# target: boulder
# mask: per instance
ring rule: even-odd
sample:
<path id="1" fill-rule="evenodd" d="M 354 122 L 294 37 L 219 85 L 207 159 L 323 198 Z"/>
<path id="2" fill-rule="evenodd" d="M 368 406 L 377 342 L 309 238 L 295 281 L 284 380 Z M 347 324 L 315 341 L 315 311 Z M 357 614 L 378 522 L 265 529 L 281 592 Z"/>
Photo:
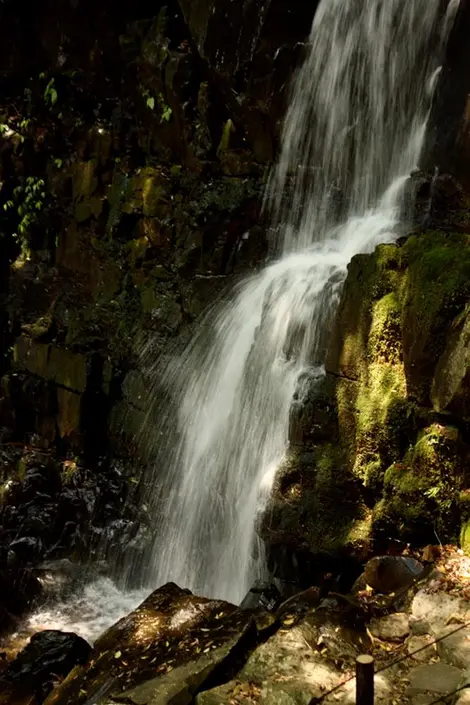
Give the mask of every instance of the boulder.
<path id="1" fill-rule="evenodd" d="M 364 575 L 368 585 L 378 592 L 385 594 L 390 594 L 408 588 L 418 579 L 423 575 L 424 567 L 420 562 L 410 557 L 396 556 L 384 556 L 371 559 L 365 567 Z"/>
<path id="2" fill-rule="evenodd" d="M 419 662 L 428 662 L 431 656 L 435 655 L 436 649 L 434 645 L 434 640 L 428 633 L 423 635 L 416 635 L 409 638 L 406 643 L 407 650 L 412 659 Z"/>
<path id="3" fill-rule="evenodd" d="M 288 631 L 281 631 L 255 650 L 240 673 L 239 678 L 246 683 L 252 683 L 261 688 L 266 682 L 277 686 L 280 698 L 290 697 L 295 704 L 304 705 L 309 702 L 311 698 L 320 696 L 327 690 L 336 686 L 341 681 L 341 672 L 325 659 L 306 641 L 303 630 L 298 626 Z M 301 662 L 302 668 L 298 668 Z"/>
<path id="4" fill-rule="evenodd" d="M 72 633 L 68 633 L 52 630 L 48 630 L 38 633 L 33 636 L 28 644 L 19 654 L 2 675 L 0 679 L 0 705 L 8 705 L 19 702 L 33 702 L 42 703 L 43 699 L 52 689 L 55 683 L 66 676 L 76 665 L 86 663 L 92 651 L 91 646 L 82 638 Z M 27 700 L 34 697 L 36 700 Z"/>
<path id="5" fill-rule="evenodd" d="M 271 611 L 274 610 L 281 600 L 281 596 L 278 589 L 273 585 L 269 583 L 264 583 L 259 581 L 253 585 L 253 586 L 240 604 L 240 610 L 247 610 L 261 608 Z"/>
<path id="6" fill-rule="evenodd" d="M 89 664 L 73 671 L 69 676 L 46 700 L 46 705 L 80 705 L 92 698 L 95 705 L 103 705 L 111 699 L 141 705 L 173 703 L 190 704 L 201 688 L 216 684 L 221 674 L 228 680 L 238 660 L 256 642 L 256 629 L 250 613 L 240 611 L 234 606 L 222 601 L 197 597 L 173 584 L 168 584 L 155 591 L 133 612 L 118 622 L 96 641 Z"/>

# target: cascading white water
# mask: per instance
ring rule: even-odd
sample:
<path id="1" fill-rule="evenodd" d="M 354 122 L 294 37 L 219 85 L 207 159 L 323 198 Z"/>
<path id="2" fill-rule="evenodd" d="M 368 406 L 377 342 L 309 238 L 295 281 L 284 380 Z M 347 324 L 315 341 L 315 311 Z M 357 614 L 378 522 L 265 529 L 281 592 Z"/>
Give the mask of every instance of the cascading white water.
<path id="1" fill-rule="evenodd" d="M 256 535 L 256 520 L 269 494 L 274 474 L 287 449 L 290 407 L 301 376 L 322 366 L 327 329 L 337 305 L 348 262 L 355 253 L 371 251 L 378 243 L 396 238 L 402 188 L 408 175 L 417 166 L 431 102 L 434 79 L 450 22 L 443 16 L 441 0 L 322 0 L 314 17 L 308 56 L 294 80 L 278 166 L 273 172 L 267 198 L 279 239 L 280 259 L 233 290 L 230 302 L 212 311 L 186 351 L 163 371 L 163 386 L 177 411 L 176 434 L 170 432 L 176 421 L 170 414 L 156 430 L 157 463 L 151 488 L 158 518 L 158 536 L 152 557 L 151 578 L 160 584 L 170 580 L 200 593 L 239 602 L 255 580 L 264 574 L 263 548 Z M 162 370 L 155 371 L 161 393 Z"/>
<path id="2" fill-rule="evenodd" d="M 455 0 L 321 0 L 312 26 L 307 59 L 293 81 L 279 162 L 272 173 L 266 200 L 277 236 L 278 261 L 236 287 L 225 304 L 212 308 L 186 351 L 163 369 L 158 362 L 150 372 L 156 383 L 150 395 L 161 419 L 157 427 L 144 427 L 156 459 L 153 477 L 147 478 L 146 503 L 153 507 L 158 539 L 141 572 L 149 589 L 170 580 L 203 594 L 239 602 L 256 579 L 264 576 L 263 546 L 256 536 L 256 521 L 268 498 L 276 469 L 287 451 L 289 415 L 293 397 L 305 375 L 320 374 L 330 322 L 334 316 L 350 258 L 396 237 L 403 184 L 418 162 L 442 51 L 459 3 Z M 33 616 L 30 626 L 65 626 L 92 638 L 140 600 L 143 593 L 123 595 L 102 580 L 64 603 Z M 89 597 L 97 592 L 108 595 L 101 605 Z M 83 615 L 82 604 L 97 608 Z M 99 630 L 93 622 L 101 615 Z M 162 393 L 166 402 L 159 408 Z"/>

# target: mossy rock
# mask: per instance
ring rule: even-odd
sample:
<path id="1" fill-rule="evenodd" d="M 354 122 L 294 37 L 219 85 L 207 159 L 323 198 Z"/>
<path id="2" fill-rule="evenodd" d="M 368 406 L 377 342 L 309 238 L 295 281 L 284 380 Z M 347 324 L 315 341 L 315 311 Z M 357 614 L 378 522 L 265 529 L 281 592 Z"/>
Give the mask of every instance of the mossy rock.
<path id="1" fill-rule="evenodd" d="M 466 307 L 470 294 L 470 236 L 463 234 L 430 231 L 408 239 L 401 253 L 402 261 L 407 270 L 401 286 L 401 296 L 403 308 L 403 353 L 409 394 L 414 396 L 420 403 L 429 404 L 431 388 L 437 363 L 445 349 L 447 339 L 451 331 L 452 320 Z"/>
<path id="2" fill-rule="evenodd" d="M 32 374 L 70 390 L 81 394 L 85 391 L 87 379 L 87 360 L 85 355 L 52 345 L 37 342 L 21 335 L 17 340 L 14 347 L 14 361 L 17 368 L 26 370 Z"/>
<path id="3" fill-rule="evenodd" d="M 444 351 L 439 360 L 433 378 L 431 392 L 431 400 L 434 408 L 437 412 L 450 411 L 456 415 L 467 419 L 470 418 L 470 382 L 469 378 L 470 360 L 470 307 L 467 305 L 463 312 L 457 315 L 450 325 L 450 332 L 446 339 L 446 345 Z"/>
<path id="4" fill-rule="evenodd" d="M 465 309 L 470 295 L 470 238 L 466 234 L 426 231 L 411 237 L 400 247 L 393 245 L 381 245 L 370 255 L 357 255 L 350 264 L 337 322 L 327 357 L 327 370 L 350 379 L 360 380 L 371 362 L 385 362 L 396 365 L 403 361 L 408 395 L 421 403 L 429 404 L 429 396 L 437 362 L 444 351 L 452 320 Z"/>
<path id="5" fill-rule="evenodd" d="M 431 395 L 436 411 L 446 408 L 470 409 L 470 386 L 467 373 L 467 343 L 470 336 L 467 303 L 470 292 L 470 256 L 469 237 L 465 234 L 427 231 L 409 238 L 401 245 L 380 245 L 372 255 L 358 255 L 350 264 L 338 317 L 327 358 L 327 369 L 339 377 L 336 392 L 340 437 L 356 476 L 379 497 L 386 468 L 403 460 L 407 446 L 416 444 L 416 411 L 419 406 L 431 407 Z"/>
<path id="6" fill-rule="evenodd" d="M 167 200 L 166 196 L 168 185 L 165 177 L 160 171 L 151 167 L 145 167 L 132 176 L 127 187 L 125 196 L 122 205 L 122 212 L 129 214 L 136 212 L 142 213 L 145 217 L 154 217 L 162 214 L 166 209 Z"/>
<path id="7" fill-rule="evenodd" d="M 375 506 L 374 519 L 377 528 L 387 527 L 407 539 L 413 537 L 422 541 L 431 540 L 436 531 L 442 539 L 455 539 L 458 532 L 459 496 L 465 481 L 466 446 L 462 443 L 459 432 L 455 428 L 433 424 L 420 433 L 415 444 L 404 457 L 402 462 L 392 464 L 385 474 L 383 499 Z"/>
<path id="8" fill-rule="evenodd" d="M 463 521 L 461 526 L 460 537 L 460 544 L 461 548 L 467 556 L 470 556 L 470 519 L 466 519 L 468 520 Z"/>
<path id="9" fill-rule="evenodd" d="M 346 466 L 344 455 L 337 444 L 323 443 L 312 451 L 305 454 L 292 450 L 278 474 L 272 502 L 267 509 L 261 533 L 263 538 L 272 545 L 280 544 L 293 546 L 296 550 L 305 549 L 314 554 L 336 554 L 346 552 L 352 553 L 361 552 L 370 541 L 371 533 L 371 515 L 362 502 L 359 485 Z"/>

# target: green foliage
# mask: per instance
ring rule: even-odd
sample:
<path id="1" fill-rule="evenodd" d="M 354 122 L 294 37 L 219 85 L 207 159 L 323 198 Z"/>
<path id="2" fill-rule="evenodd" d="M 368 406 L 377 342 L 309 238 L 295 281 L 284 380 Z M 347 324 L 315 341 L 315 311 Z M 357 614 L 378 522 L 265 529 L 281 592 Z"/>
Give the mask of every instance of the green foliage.
<path id="1" fill-rule="evenodd" d="M 160 112 L 160 122 L 170 122 L 172 115 L 172 108 L 166 104 L 163 94 L 160 92 L 156 97 L 147 90 L 143 90 L 142 94 L 147 106 L 150 110 L 154 111 L 157 105 L 158 105 Z"/>
<path id="2" fill-rule="evenodd" d="M 161 112 L 161 121 L 168 122 L 171 120 L 172 114 L 172 108 L 165 103 L 163 95 L 160 92 L 158 96 L 158 101 Z"/>
<path id="3" fill-rule="evenodd" d="M 57 90 L 55 86 L 55 80 L 53 77 L 48 83 L 45 89 L 44 94 L 44 100 L 47 105 L 51 108 L 57 103 L 58 98 L 58 94 Z"/>
<path id="4" fill-rule="evenodd" d="M 27 242 L 29 233 L 32 226 L 38 222 L 38 217 L 44 206 L 46 196 L 44 180 L 37 177 L 29 176 L 13 190 L 13 199 L 6 201 L 3 205 L 4 212 L 15 210 L 18 218 L 17 223 L 13 237 L 19 239 L 22 245 L 23 253 L 27 248 Z"/>

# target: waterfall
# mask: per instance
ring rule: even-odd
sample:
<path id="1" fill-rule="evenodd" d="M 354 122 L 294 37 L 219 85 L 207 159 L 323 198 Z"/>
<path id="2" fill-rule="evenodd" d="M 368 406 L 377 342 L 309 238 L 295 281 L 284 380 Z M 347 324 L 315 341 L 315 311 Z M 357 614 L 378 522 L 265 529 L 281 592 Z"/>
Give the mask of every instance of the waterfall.
<path id="1" fill-rule="evenodd" d="M 399 233 L 403 186 L 418 163 L 443 51 L 460 0 L 321 0 L 312 25 L 306 60 L 292 80 L 279 160 L 270 177 L 265 206 L 271 217 L 276 259 L 264 270 L 239 284 L 208 312 L 186 350 L 166 364 L 157 359 L 149 368 L 149 417 L 142 430 L 154 459 L 153 472 L 145 476 L 145 504 L 153 513 L 157 540 L 141 565 L 128 564 L 129 581 L 142 583 L 143 589 L 123 593 L 109 579 L 101 578 L 64 600 L 41 608 L 24 627 L 24 638 L 43 626 L 73 630 L 92 640 L 136 605 L 156 586 L 170 580 L 199 593 L 239 603 L 255 580 L 265 576 L 265 556 L 255 528 L 270 495 L 274 476 L 287 451 L 289 416 L 294 395 L 301 400 L 303 381 L 322 375 L 325 350 L 350 259 L 359 252 L 371 252 L 378 243 L 393 241 Z"/>
<path id="2" fill-rule="evenodd" d="M 446 16 L 441 0 L 321 0 L 313 22 L 306 61 L 293 79 L 278 165 L 272 171 L 266 199 L 276 237 L 277 261 L 235 287 L 225 303 L 212 309 L 182 355 L 154 373 L 159 382 L 155 394 L 170 398 L 157 427 L 152 429 L 156 455 L 153 477 L 147 479 L 148 502 L 153 507 L 158 537 L 145 567 L 147 581 L 158 585 L 170 580 L 199 593 L 238 602 L 265 570 L 263 547 L 255 528 L 269 495 L 275 473 L 287 450 L 290 406 L 302 377 L 321 374 L 329 325 L 335 314 L 349 261 L 355 254 L 372 251 L 377 244 L 394 240 L 398 233 L 402 192 L 406 179 L 418 164 L 440 60 L 456 3 L 450 2 Z"/>

